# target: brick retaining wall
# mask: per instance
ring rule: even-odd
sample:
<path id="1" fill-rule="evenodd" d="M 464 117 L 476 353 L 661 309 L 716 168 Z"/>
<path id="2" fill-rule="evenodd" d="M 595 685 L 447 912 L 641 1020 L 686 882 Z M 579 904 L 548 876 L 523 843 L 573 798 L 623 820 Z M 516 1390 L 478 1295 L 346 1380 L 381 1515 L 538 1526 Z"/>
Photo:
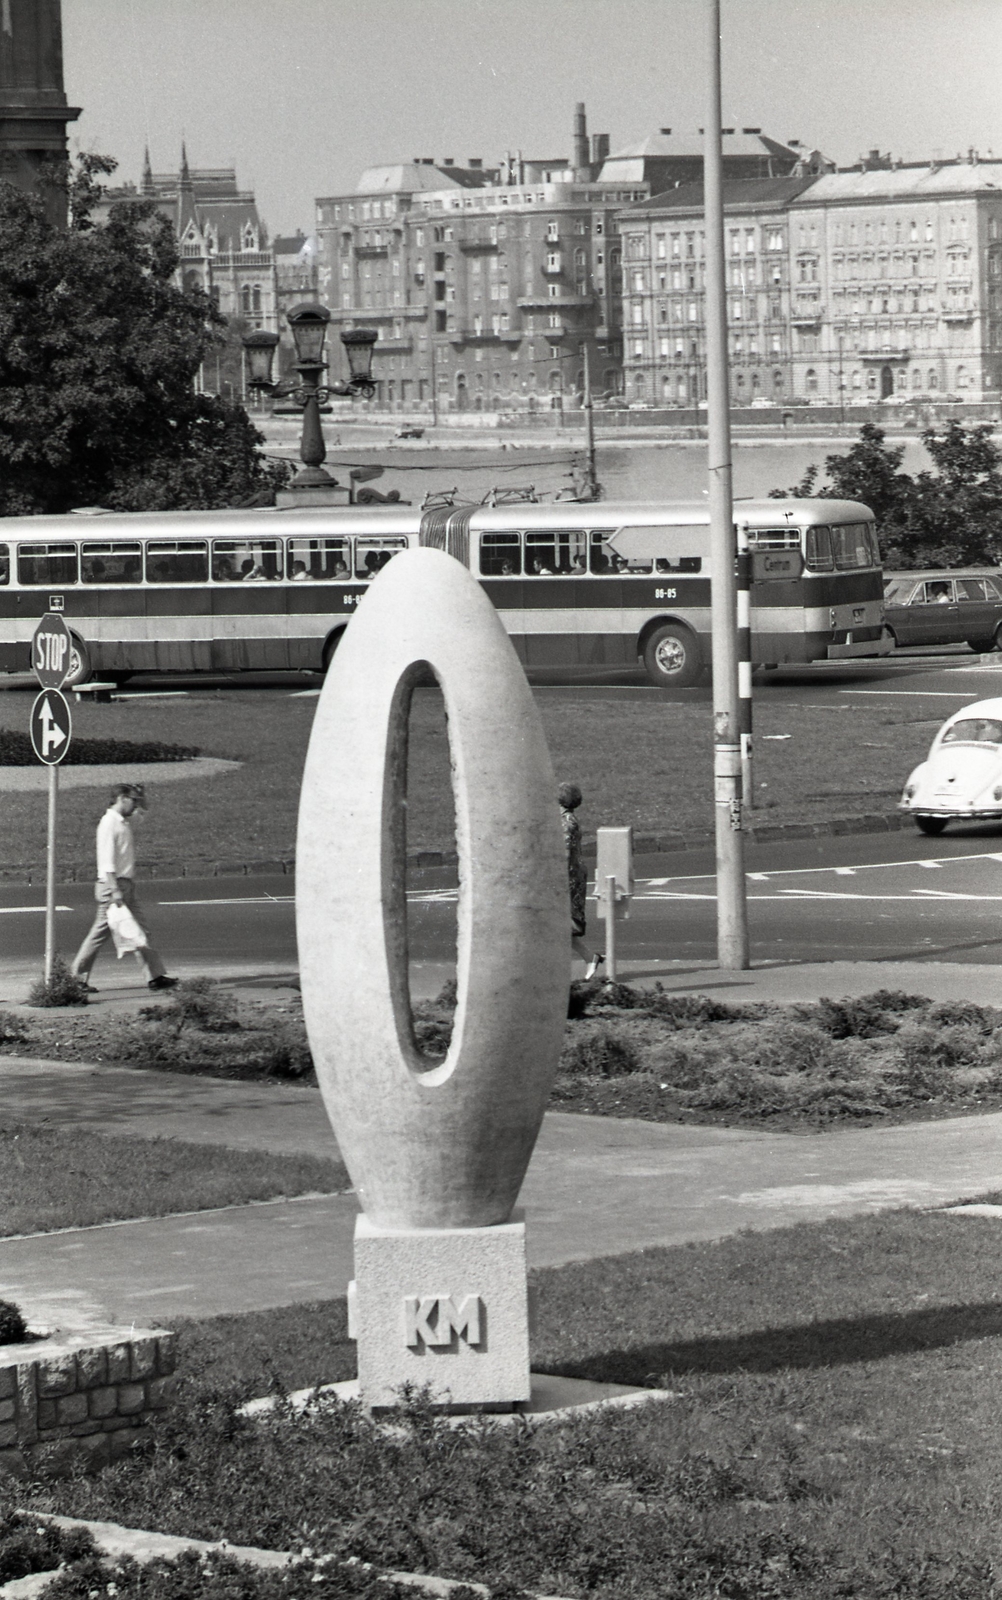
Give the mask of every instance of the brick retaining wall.
<path id="1" fill-rule="evenodd" d="M 169 1405 L 174 1390 L 175 1334 L 162 1329 L 124 1331 L 112 1328 L 0 1347 L 0 1469 L 21 1475 L 37 1456 L 80 1457 L 96 1467 L 125 1454 L 140 1439 L 150 1419 Z"/>

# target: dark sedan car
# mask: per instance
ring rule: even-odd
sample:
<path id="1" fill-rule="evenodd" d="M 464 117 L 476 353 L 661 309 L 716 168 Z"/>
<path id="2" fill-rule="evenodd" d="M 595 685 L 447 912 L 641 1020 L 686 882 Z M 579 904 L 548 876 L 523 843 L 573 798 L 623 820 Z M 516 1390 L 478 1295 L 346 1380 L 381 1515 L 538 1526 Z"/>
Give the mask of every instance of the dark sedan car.
<path id="1" fill-rule="evenodd" d="M 996 571 L 966 569 L 962 570 L 884 574 L 884 622 L 899 647 L 967 642 L 972 649 L 980 653 L 1002 648 L 1002 573 Z"/>

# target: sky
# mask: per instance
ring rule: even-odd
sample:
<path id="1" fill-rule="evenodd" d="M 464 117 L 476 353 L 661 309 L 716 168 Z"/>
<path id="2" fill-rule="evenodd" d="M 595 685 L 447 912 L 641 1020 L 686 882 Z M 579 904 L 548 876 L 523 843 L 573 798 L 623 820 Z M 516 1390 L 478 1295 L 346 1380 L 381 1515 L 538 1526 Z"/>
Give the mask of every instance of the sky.
<path id="1" fill-rule="evenodd" d="M 261 216 L 273 235 L 312 229 L 315 197 L 352 191 L 365 167 L 423 156 L 495 164 L 508 149 L 545 157 L 569 155 L 575 102 L 586 102 L 589 132 L 609 132 L 613 152 L 664 126 L 693 131 L 704 124 L 708 57 L 708 0 L 62 0 L 65 85 L 69 101 L 85 109 L 70 131 L 73 148 L 116 156 L 121 180 L 138 180 L 147 142 L 155 171 L 177 170 L 183 137 L 192 167 L 235 166 L 241 186 L 255 188 Z M 847 165 L 875 146 L 905 160 L 951 157 L 970 148 L 1002 157 L 1002 0 L 721 0 L 724 126 L 757 126 L 781 141 L 794 137 Z"/>

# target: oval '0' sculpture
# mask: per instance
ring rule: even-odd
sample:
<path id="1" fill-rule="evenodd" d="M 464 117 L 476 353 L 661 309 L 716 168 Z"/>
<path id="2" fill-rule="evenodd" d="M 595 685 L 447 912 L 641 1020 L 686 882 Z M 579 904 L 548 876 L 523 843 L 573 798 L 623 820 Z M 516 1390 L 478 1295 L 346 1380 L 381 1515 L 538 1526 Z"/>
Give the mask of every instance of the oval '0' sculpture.
<path id="1" fill-rule="evenodd" d="M 570 956 L 567 876 L 553 772 L 536 705 L 497 612 L 463 565 L 440 551 L 417 548 L 397 555 L 374 580 L 337 650 L 318 703 L 302 784 L 297 847 L 297 929 L 305 1020 L 325 1104 L 362 1206 L 372 1221 L 386 1227 L 463 1228 L 505 1223 L 511 1214 L 535 1141 L 559 1056 L 565 1018 Z M 407 966 L 405 883 L 407 724 L 412 692 L 430 666 L 442 688 L 448 720 L 459 861 L 457 968 L 458 1002 L 451 1048 L 443 1063 L 430 1064 L 414 1044 Z"/>

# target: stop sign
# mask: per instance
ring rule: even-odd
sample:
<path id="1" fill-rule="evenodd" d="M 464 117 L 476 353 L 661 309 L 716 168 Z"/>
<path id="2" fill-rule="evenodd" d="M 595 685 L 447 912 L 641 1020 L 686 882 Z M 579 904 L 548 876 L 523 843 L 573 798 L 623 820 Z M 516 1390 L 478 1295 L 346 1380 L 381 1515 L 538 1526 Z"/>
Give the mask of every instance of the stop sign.
<path id="1" fill-rule="evenodd" d="M 50 613 L 42 617 L 33 635 L 31 657 L 32 668 L 42 689 L 61 689 L 70 669 L 71 649 L 71 635 L 61 615 Z"/>

